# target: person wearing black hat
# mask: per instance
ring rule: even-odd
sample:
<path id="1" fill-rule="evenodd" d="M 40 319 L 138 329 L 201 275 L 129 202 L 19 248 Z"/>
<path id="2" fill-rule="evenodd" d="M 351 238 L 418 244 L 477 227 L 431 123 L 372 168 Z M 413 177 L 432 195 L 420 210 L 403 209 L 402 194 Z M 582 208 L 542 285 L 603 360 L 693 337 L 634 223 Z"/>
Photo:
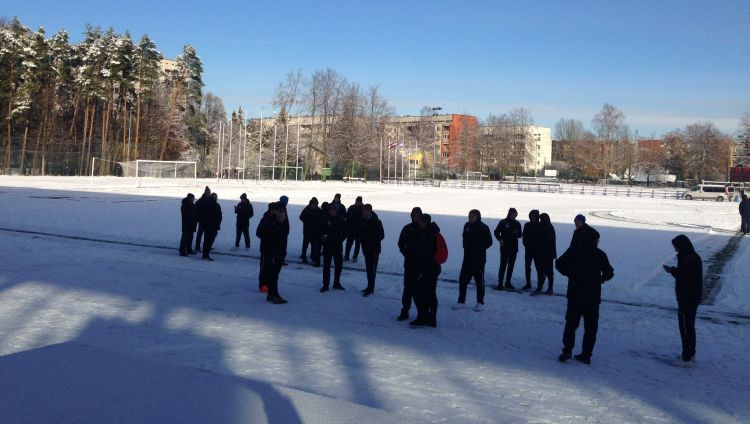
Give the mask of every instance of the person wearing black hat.
<path id="1" fill-rule="evenodd" d="M 402 306 L 401 311 L 397 318 L 398 322 L 409 318 L 409 312 L 415 292 L 417 281 L 419 277 L 419 258 L 421 253 L 419 250 L 420 245 L 419 240 L 421 230 L 419 224 L 422 213 L 422 209 L 418 207 L 414 207 L 410 213 L 411 222 L 403 227 L 400 233 L 397 244 L 400 252 L 404 257 L 404 276 L 402 298 Z"/>
<path id="2" fill-rule="evenodd" d="M 367 287 L 361 291 L 366 298 L 374 292 L 376 274 L 379 256 L 381 252 L 381 243 L 385 236 L 383 226 L 376 213 L 372 211 L 372 205 L 366 203 L 362 208 L 362 221 L 360 228 L 357 232 L 358 242 L 361 242 L 367 277 Z"/>
<path id="3" fill-rule="evenodd" d="M 323 260 L 323 285 L 320 290 L 321 293 L 329 291 L 330 281 L 330 272 L 331 262 L 334 261 L 334 277 L 333 288 L 337 290 L 345 290 L 340 281 L 343 263 L 343 248 L 342 244 L 345 238 L 345 223 L 337 214 L 336 208 L 329 207 L 321 229 L 322 236 Z"/>
<path id="4" fill-rule="evenodd" d="M 487 225 L 481 221 L 481 214 L 479 210 L 474 209 L 469 212 L 468 218 L 468 222 L 464 225 L 462 237 L 464 256 L 459 277 L 459 297 L 454 309 L 459 309 L 463 307 L 465 303 L 468 283 L 473 278 L 476 284 L 477 290 L 477 302 L 474 310 L 478 312 L 483 310 L 485 289 L 484 284 L 484 275 L 486 260 L 486 251 L 493 243 L 491 233 Z"/>
<path id="5" fill-rule="evenodd" d="M 350 205 L 346 213 L 346 246 L 344 256 L 344 261 L 349 261 L 352 247 L 354 244 L 354 255 L 351 257 L 353 262 L 357 262 L 360 249 L 360 242 L 357 234 L 362 225 L 363 213 L 363 200 L 361 196 L 357 196 L 354 205 Z"/>
<path id="6" fill-rule="evenodd" d="M 321 243 L 321 230 L 324 219 L 323 213 L 321 209 L 318 205 L 318 199 L 314 196 L 302 211 L 299 217 L 303 224 L 303 238 L 302 251 L 300 257 L 303 263 L 308 264 L 307 253 L 308 246 L 311 246 L 311 252 L 310 259 L 316 267 L 320 265 Z"/>
<path id="7" fill-rule="evenodd" d="M 202 254 L 202 259 L 210 261 L 214 261 L 209 255 L 214 242 L 220 229 L 220 225 L 222 221 L 222 213 L 220 205 L 218 202 L 218 195 L 214 192 L 210 196 L 205 208 L 204 215 L 201 224 L 204 228 L 205 238 Z"/>
<path id="8" fill-rule="evenodd" d="M 182 235 L 180 243 L 179 252 L 180 256 L 186 256 L 189 254 L 194 254 L 192 247 L 192 238 L 195 231 L 197 222 L 196 217 L 194 201 L 195 197 L 192 193 L 188 193 L 186 198 L 182 199 L 181 206 Z"/>
<path id="9" fill-rule="evenodd" d="M 280 296 L 278 286 L 279 275 L 283 265 L 283 259 L 285 254 L 283 241 L 284 233 L 283 223 L 286 218 L 284 208 L 280 203 L 273 203 L 269 206 L 269 210 L 261 220 L 256 231 L 256 235 L 261 239 L 260 248 L 262 252 L 261 278 L 262 284 L 267 288 L 267 301 L 276 304 L 284 304 L 288 302 Z"/>
<path id="10" fill-rule="evenodd" d="M 597 247 L 599 238 L 598 233 L 594 236 L 581 238 L 574 247 L 570 247 L 564 254 L 557 259 L 555 266 L 561 274 L 568 277 L 567 304 L 563 337 L 563 348 L 558 360 L 564 362 L 571 358 L 575 342 L 575 333 L 582 317 L 584 322 L 584 333 L 581 353 L 574 356 L 577 361 L 590 365 L 598 328 L 599 312 L 601 300 L 601 285 L 614 278 L 614 271 L 605 253 Z"/>
<path id="11" fill-rule="evenodd" d="M 543 239 L 543 228 L 539 220 L 539 211 L 535 209 L 529 212 L 529 222 L 524 225 L 523 230 L 523 244 L 525 248 L 524 262 L 525 278 L 526 283 L 521 290 L 529 290 L 532 288 L 531 281 L 531 264 L 533 260 L 536 271 L 538 284 L 542 284 L 544 277 L 541 264 L 541 258 Z"/>
<path id="12" fill-rule="evenodd" d="M 244 235 L 245 248 L 249 250 L 250 244 L 249 230 L 250 224 L 250 220 L 254 215 L 253 208 L 245 193 L 240 196 L 241 201 L 235 206 L 234 210 L 236 215 L 236 233 L 235 248 L 239 248 L 240 237 Z"/>
<path id="13" fill-rule="evenodd" d="M 695 324 L 697 309 L 702 300 L 703 290 L 703 270 L 702 261 L 688 238 L 684 235 L 679 235 L 672 240 L 672 244 L 677 254 L 677 267 L 664 265 L 664 270 L 675 278 L 675 290 L 678 306 L 678 321 L 682 344 L 682 353 L 674 365 L 686 366 L 693 362 L 696 351 L 696 341 Z"/>
<path id="14" fill-rule="evenodd" d="M 522 231 L 520 223 L 516 220 L 517 212 L 515 208 L 510 208 L 505 219 L 501 220 L 494 231 L 494 234 L 500 245 L 500 267 L 499 269 L 497 290 L 503 290 L 503 288 L 510 290 L 515 289 L 511 281 L 515 262 L 517 257 L 518 249 L 518 239 L 522 237 Z M 503 278 L 505 274 L 505 284 L 503 284 Z"/>
<path id="15" fill-rule="evenodd" d="M 204 233 L 204 228 L 201 223 L 205 218 L 206 208 L 206 204 L 208 203 L 211 192 L 210 188 L 206 186 L 202 195 L 200 199 L 195 202 L 195 208 L 196 218 L 198 225 L 196 235 L 195 252 L 201 252 L 201 245 L 202 237 Z"/>

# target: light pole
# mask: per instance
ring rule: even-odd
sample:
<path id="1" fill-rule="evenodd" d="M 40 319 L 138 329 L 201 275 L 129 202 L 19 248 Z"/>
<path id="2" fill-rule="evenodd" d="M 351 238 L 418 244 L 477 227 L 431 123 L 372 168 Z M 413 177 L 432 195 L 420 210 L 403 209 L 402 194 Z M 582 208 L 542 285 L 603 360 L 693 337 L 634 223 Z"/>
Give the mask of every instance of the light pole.
<path id="1" fill-rule="evenodd" d="M 276 155 L 277 130 L 276 119 L 276 111 L 273 111 L 274 121 L 273 120 L 274 128 L 273 149 L 273 153 L 272 174 L 272 181 L 275 180 Z"/>
<path id="2" fill-rule="evenodd" d="M 435 180 L 437 160 L 437 148 L 436 150 L 437 143 L 441 142 L 442 133 L 442 129 L 438 134 L 439 136 L 437 141 L 433 140 L 433 162 L 432 177 L 433 181 Z M 438 115 L 438 111 L 443 109 L 440 107 L 432 107 L 431 109 L 433 117 Z M 433 129 L 433 137 L 434 139 L 435 124 L 434 120 L 431 121 Z"/>
<path id="3" fill-rule="evenodd" d="M 262 145 L 263 123 L 263 107 L 261 107 L 260 110 L 260 121 L 259 142 L 259 146 L 258 169 L 258 180 L 260 183 L 261 177 L 261 169 L 262 161 L 261 163 L 262 155 Z"/>

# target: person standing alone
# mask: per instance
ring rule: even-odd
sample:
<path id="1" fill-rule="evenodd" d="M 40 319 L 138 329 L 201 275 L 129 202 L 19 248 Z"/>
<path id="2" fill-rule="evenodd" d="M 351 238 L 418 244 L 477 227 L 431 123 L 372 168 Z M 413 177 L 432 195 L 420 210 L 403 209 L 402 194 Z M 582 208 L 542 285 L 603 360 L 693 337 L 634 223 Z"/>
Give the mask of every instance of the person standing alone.
<path id="1" fill-rule="evenodd" d="M 505 219 L 501 220 L 493 233 L 500 244 L 500 264 L 497 290 L 503 290 L 503 288 L 510 290 L 515 289 L 511 282 L 514 267 L 518 251 L 518 239 L 522 237 L 522 231 L 520 223 L 516 220 L 517 212 L 515 208 L 510 208 Z M 505 282 L 503 285 L 503 278 L 505 274 Z"/>
<path id="2" fill-rule="evenodd" d="M 464 256 L 459 277 L 459 297 L 454 309 L 459 309 L 463 307 L 465 303 L 468 283 L 473 278 L 476 284 L 477 290 L 477 302 L 474 310 L 478 312 L 483 309 L 484 303 L 485 286 L 484 275 L 486 260 L 486 251 L 492 244 L 492 236 L 487 225 L 481 221 L 481 214 L 479 210 L 474 209 L 469 212 L 468 221 L 464 226 L 462 235 L 463 241 Z"/>
<path id="3" fill-rule="evenodd" d="M 311 249 L 310 259 L 315 267 L 319 266 L 321 249 L 320 243 L 321 235 L 321 228 L 323 223 L 324 217 L 322 210 L 318 205 L 318 198 L 312 197 L 307 206 L 302 211 L 299 217 L 303 224 L 303 243 L 300 258 L 304 264 L 308 263 L 307 255 L 308 245 Z"/>
<path id="4" fill-rule="evenodd" d="M 741 218 L 741 232 L 745 235 L 750 234 L 750 200 L 748 200 L 748 196 L 746 194 L 742 194 L 742 199 L 739 205 L 739 211 Z"/>
<path id="5" fill-rule="evenodd" d="M 682 344 L 682 353 L 674 365 L 683 366 L 690 365 L 694 360 L 696 349 L 696 342 L 695 323 L 698 305 L 701 303 L 703 291 L 703 270 L 702 261 L 687 236 L 679 235 L 672 240 L 672 244 L 677 254 L 677 267 L 664 265 L 664 270 L 675 278 L 675 290 L 678 306 L 678 321 Z"/>
<path id="6" fill-rule="evenodd" d="M 252 204 L 248 200 L 247 196 L 244 192 L 240 197 L 241 202 L 237 204 L 234 209 L 236 216 L 236 233 L 235 248 L 239 248 L 240 237 L 244 235 L 245 248 L 249 250 L 250 244 L 249 230 L 250 224 L 250 220 L 254 215 Z"/>
<path id="7" fill-rule="evenodd" d="M 260 248 L 262 252 L 261 277 L 261 282 L 267 289 L 267 301 L 274 304 L 284 304 L 288 302 L 280 296 L 278 286 L 279 275 L 283 265 L 284 258 L 286 254 L 285 250 L 286 246 L 284 241 L 285 231 L 283 224 L 287 217 L 284 206 L 279 202 L 269 205 L 269 210 L 263 217 L 260 222 L 256 231 L 256 235 L 261 239 Z"/>
<path id="8" fill-rule="evenodd" d="M 363 255 L 365 259 L 365 265 L 367 277 L 367 287 L 362 292 L 365 297 L 374 293 L 376 274 L 379 256 L 381 252 L 381 243 L 385 236 L 383 226 L 376 213 L 372 212 L 372 205 L 367 204 L 362 207 L 362 219 L 360 227 L 356 235 L 359 244 L 361 243 Z"/>

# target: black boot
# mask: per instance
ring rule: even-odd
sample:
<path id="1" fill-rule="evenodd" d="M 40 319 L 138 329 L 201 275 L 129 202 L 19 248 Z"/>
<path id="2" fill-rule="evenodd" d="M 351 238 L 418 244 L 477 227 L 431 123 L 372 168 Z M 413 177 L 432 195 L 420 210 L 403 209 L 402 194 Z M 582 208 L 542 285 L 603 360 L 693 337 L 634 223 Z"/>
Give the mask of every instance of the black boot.
<path id="1" fill-rule="evenodd" d="M 397 318 L 398 321 L 403 321 L 408 319 L 409 318 L 409 314 L 408 310 L 404 309 L 402 309 L 400 314 Z"/>
<path id="2" fill-rule="evenodd" d="M 565 362 L 570 359 L 571 359 L 572 356 L 571 353 L 567 352 L 562 352 L 558 358 L 558 360 L 561 362 Z"/>

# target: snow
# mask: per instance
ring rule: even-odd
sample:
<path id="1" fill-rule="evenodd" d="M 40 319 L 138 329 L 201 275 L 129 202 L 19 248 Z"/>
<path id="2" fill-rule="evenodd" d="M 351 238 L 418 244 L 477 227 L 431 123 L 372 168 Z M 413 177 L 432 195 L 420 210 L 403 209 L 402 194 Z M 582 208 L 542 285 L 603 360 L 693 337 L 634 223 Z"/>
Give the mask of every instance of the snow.
<path id="1" fill-rule="evenodd" d="M 378 184 L 218 182 L 206 179 L 197 187 L 155 187 L 136 189 L 130 179 L 55 177 L 0 177 L 0 253 L 6 260 L 0 271 L 0 366 L 4 387 L 0 409 L 0 422 L 104 421 L 134 421 L 128 417 L 172 417 L 172 421 L 186 421 L 183 410 L 150 400 L 163 391 L 174 403 L 198 398 L 194 411 L 223 410 L 216 422 L 253 421 L 302 422 L 346 422 L 353 412 L 362 422 L 400 422 L 408 420 L 435 422 L 747 422 L 750 369 L 746 364 L 750 331 L 750 291 L 747 284 L 750 238 L 742 239 L 723 273 L 715 303 L 699 307 L 697 365 L 689 369 L 676 368 L 666 364 L 680 349 L 672 280 L 660 267 L 675 261 L 670 239 L 683 232 L 692 239 L 705 262 L 728 243 L 739 224 L 736 204 L 592 196 L 382 186 Z M 615 267 L 615 278 L 604 286 L 599 332 L 592 365 L 557 362 L 565 310 L 565 298 L 488 291 L 484 311 L 450 309 L 457 296 L 461 228 L 470 209 L 477 208 L 492 230 L 510 206 L 518 208 L 521 219 L 533 208 L 549 213 L 557 230 L 559 254 L 571 240 L 573 216 L 581 212 L 602 235 L 601 246 Z M 347 205 L 361 194 L 382 219 L 387 233 L 374 297 L 361 298 L 358 291 L 365 286 L 364 263 L 347 263 L 341 280 L 348 291 L 319 294 L 320 270 L 295 263 L 302 235 L 298 214 L 312 195 L 325 202 L 339 191 Z M 421 206 L 440 226 L 451 251 L 438 286 L 438 329 L 413 329 L 394 320 L 400 308 L 402 260 L 394 244 L 412 206 Z M 284 194 L 290 197 L 290 265 L 281 272 L 280 291 L 291 303 L 281 306 L 268 305 L 257 291 L 257 239 L 253 237 L 251 249 L 234 251 L 234 205 L 245 191 L 256 209 L 252 232 L 266 204 Z M 218 193 L 225 216 L 212 263 L 178 256 L 179 201 L 189 190 L 198 195 L 206 184 Z M 497 281 L 498 243 L 488 251 L 487 285 Z M 22 398 L 33 404 L 62 393 L 66 400 L 44 408 L 22 409 Z M 91 399 L 90 378 L 104 380 L 98 396 Z M 523 260 L 517 261 L 513 284 L 523 284 Z M 210 401 L 210 393 L 226 393 L 235 400 Z M 557 275 L 555 291 L 564 294 L 566 281 Z M 267 412 L 282 407 L 285 419 Z M 134 405 L 124 413 L 122 404 Z"/>

